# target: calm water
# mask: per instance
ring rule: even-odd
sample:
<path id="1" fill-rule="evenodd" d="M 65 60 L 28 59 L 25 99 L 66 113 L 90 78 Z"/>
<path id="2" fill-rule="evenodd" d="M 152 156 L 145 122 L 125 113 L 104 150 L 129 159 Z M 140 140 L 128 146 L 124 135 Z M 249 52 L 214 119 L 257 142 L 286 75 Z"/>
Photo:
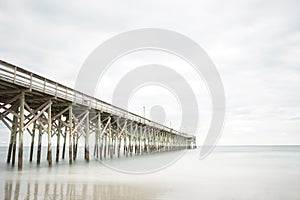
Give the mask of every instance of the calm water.
<path id="1" fill-rule="evenodd" d="M 22 172 L 18 172 L 16 168 L 5 165 L 7 148 L 0 148 L 0 174 L 1 178 L 0 182 L 1 188 L 0 199 L 127 199 L 155 199 L 159 200 L 188 199 L 276 199 L 300 199 L 300 146 L 241 146 L 239 147 L 217 147 L 211 155 L 203 160 L 198 160 L 199 150 L 191 150 L 185 153 L 183 157 L 170 166 L 154 173 L 138 175 L 127 174 L 118 172 L 104 166 L 99 162 L 93 159 L 88 163 L 82 160 L 83 154 L 80 150 L 76 163 L 71 166 L 68 165 L 67 160 L 59 163 L 57 166 L 54 162 L 53 168 L 48 168 L 43 153 L 43 163 L 37 168 L 35 162 L 29 164 L 27 157 L 24 161 L 24 168 Z M 115 159 L 109 162 L 116 162 L 121 165 L 137 164 L 145 162 L 150 156 L 140 156 L 133 160 Z M 151 159 L 159 159 L 171 156 L 172 153 L 151 155 Z"/>

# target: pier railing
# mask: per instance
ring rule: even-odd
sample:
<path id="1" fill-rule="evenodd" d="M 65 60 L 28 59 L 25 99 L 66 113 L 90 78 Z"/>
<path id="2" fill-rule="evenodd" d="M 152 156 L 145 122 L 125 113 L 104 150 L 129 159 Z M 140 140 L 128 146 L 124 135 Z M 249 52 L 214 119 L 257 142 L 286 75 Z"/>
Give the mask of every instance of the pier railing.
<path id="1" fill-rule="evenodd" d="M 130 120 L 142 123 L 153 127 L 162 130 L 178 135 L 186 137 L 189 137 L 189 135 L 178 131 L 163 125 L 155 122 L 133 113 L 93 97 L 51 80 L 31 72 L 24 69 L 1 60 L 0 61 L 0 80 L 13 83 L 28 89 L 37 91 L 57 97 L 71 102 L 77 104 L 81 105 L 105 112 L 110 113 L 117 116 L 126 118 Z"/>

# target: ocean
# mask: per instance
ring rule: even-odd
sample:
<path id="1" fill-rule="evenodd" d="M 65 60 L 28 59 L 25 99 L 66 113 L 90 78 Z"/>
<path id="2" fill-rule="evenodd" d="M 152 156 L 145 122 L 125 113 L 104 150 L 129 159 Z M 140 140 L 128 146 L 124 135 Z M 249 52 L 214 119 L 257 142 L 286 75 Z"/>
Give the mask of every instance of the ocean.
<path id="1" fill-rule="evenodd" d="M 38 168 L 34 159 L 33 163 L 29 163 L 28 158 L 29 148 L 25 148 L 24 166 L 22 171 L 17 171 L 17 162 L 14 168 L 6 164 L 7 147 L 0 147 L 0 188 L 0 199 L 124 199 L 128 200 L 133 199 L 141 200 L 145 199 L 168 200 L 180 199 L 211 200 L 220 199 L 224 200 L 243 199 L 300 200 L 300 146 L 218 146 L 206 159 L 199 160 L 199 149 L 185 151 L 178 159 L 166 166 L 152 172 L 137 173 L 125 172 L 107 167 L 108 162 L 111 166 L 135 166 L 151 162 L 160 161 L 171 157 L 174 152 L 170 152 L 139 156 L 132 158 L 111 159 L 107 158 L 107 162 L 102 162 L 92 158 L 87 162 L 83 160 L 83 150 L 79 149 L 77 162 L 69 166 L 68 158 L 56 165 L 54 158 L 53 166 L 49 169 L 46 159 L 46 149 L 43 147 L 42 162 Z"/>

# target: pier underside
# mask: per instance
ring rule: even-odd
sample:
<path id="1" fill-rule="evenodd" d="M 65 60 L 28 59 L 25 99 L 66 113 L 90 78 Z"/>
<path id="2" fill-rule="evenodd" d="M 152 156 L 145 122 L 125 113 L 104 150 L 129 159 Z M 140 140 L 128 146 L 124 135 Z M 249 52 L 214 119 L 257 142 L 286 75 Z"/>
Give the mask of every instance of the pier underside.
<path id="1" fill-rule="evenodd" d="M 78 142 L 79 138 L 83 138 L 85 148 L 84 157 L 88 162 L 91 155 L 92 154 L 99 159 L 105 159 L 123 156 L 125 157 L 163 151 L 178 150 L 195 147 L 195 137 L 182 133 L 129 112 L 94 98 L 50 80 L 0 60 L 0 119 L 11 132 L 7 158 L 7 162 L 14 166 L 16 158 L 16 151 L 18 148 L 18 169 L 22 169 L 23 161 L 23 137 L 27 136 L 31 136 L 31 142 L 29 162 L 34 160 L 33 155 L 35 140 L 38 140 L 36 163 L 40 165 L 41 159 L 42 134 L 46 134 L 48 143 L 47 160 L 50 167 L 55 157 L 55 162 L 59 162 L 60 158 L 65 160 L 67 152 L 70 165 L 76 160 L 77 156 Z M 52 152 L 52 146 L 56 146 L 56 152 Z M 51 143 L 54 137 L 56 137 L 56 144 Z M 93 143 L 93 147 L 89 146 Z"/>

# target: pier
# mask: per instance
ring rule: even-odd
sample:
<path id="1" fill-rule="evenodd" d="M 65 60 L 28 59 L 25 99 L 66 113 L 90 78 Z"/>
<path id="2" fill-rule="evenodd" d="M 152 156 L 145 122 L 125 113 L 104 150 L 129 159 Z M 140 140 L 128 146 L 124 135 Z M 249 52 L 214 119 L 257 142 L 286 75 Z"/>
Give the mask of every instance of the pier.
<path id="1" fill-rule="evenodd" d="M 67 153 L 70 165 L 77 159 L 78 140 L 82 137 L 84 140 L 84 160 L 89 161 L 91 153 L 98 159 L 109 159 L 118 158 L 122 156 L 126 157 L 165 151 L 171 151 L 195 148 L 196 144 L 196 137 L 178 131 L 128 111 L 115 106 L 46 78 L 4 61 L 0 60 L 0 119 L 10 132 L 10 137 L 7 158 L 7 163 L 15 167 L 16 157 L 17 154 L 17 161 L 18 169 L 22 170 L 23 163 L 25 159 L 23 156 L 23 137 L 31 137 L 30 151 L 28 161 L 33 162 L 33 152 L 36 150 L 36 162 L 38 166 L 41 162 L 42 140 L 42 135 L 47 134 L 47 160 L 50 167 L 54 162 L 58 162 L 62 159 L 67 159 Z M 90 146 L 92 136 L 94 141 L 93 147 Z M 54 137 L 56 137 L 56 144 L 51 143 Z M 35 140 L 39 140 L 37 148 L 35 146 Z M 52 152 L 52 146 L 56 147 L 55 152 Z"/>

